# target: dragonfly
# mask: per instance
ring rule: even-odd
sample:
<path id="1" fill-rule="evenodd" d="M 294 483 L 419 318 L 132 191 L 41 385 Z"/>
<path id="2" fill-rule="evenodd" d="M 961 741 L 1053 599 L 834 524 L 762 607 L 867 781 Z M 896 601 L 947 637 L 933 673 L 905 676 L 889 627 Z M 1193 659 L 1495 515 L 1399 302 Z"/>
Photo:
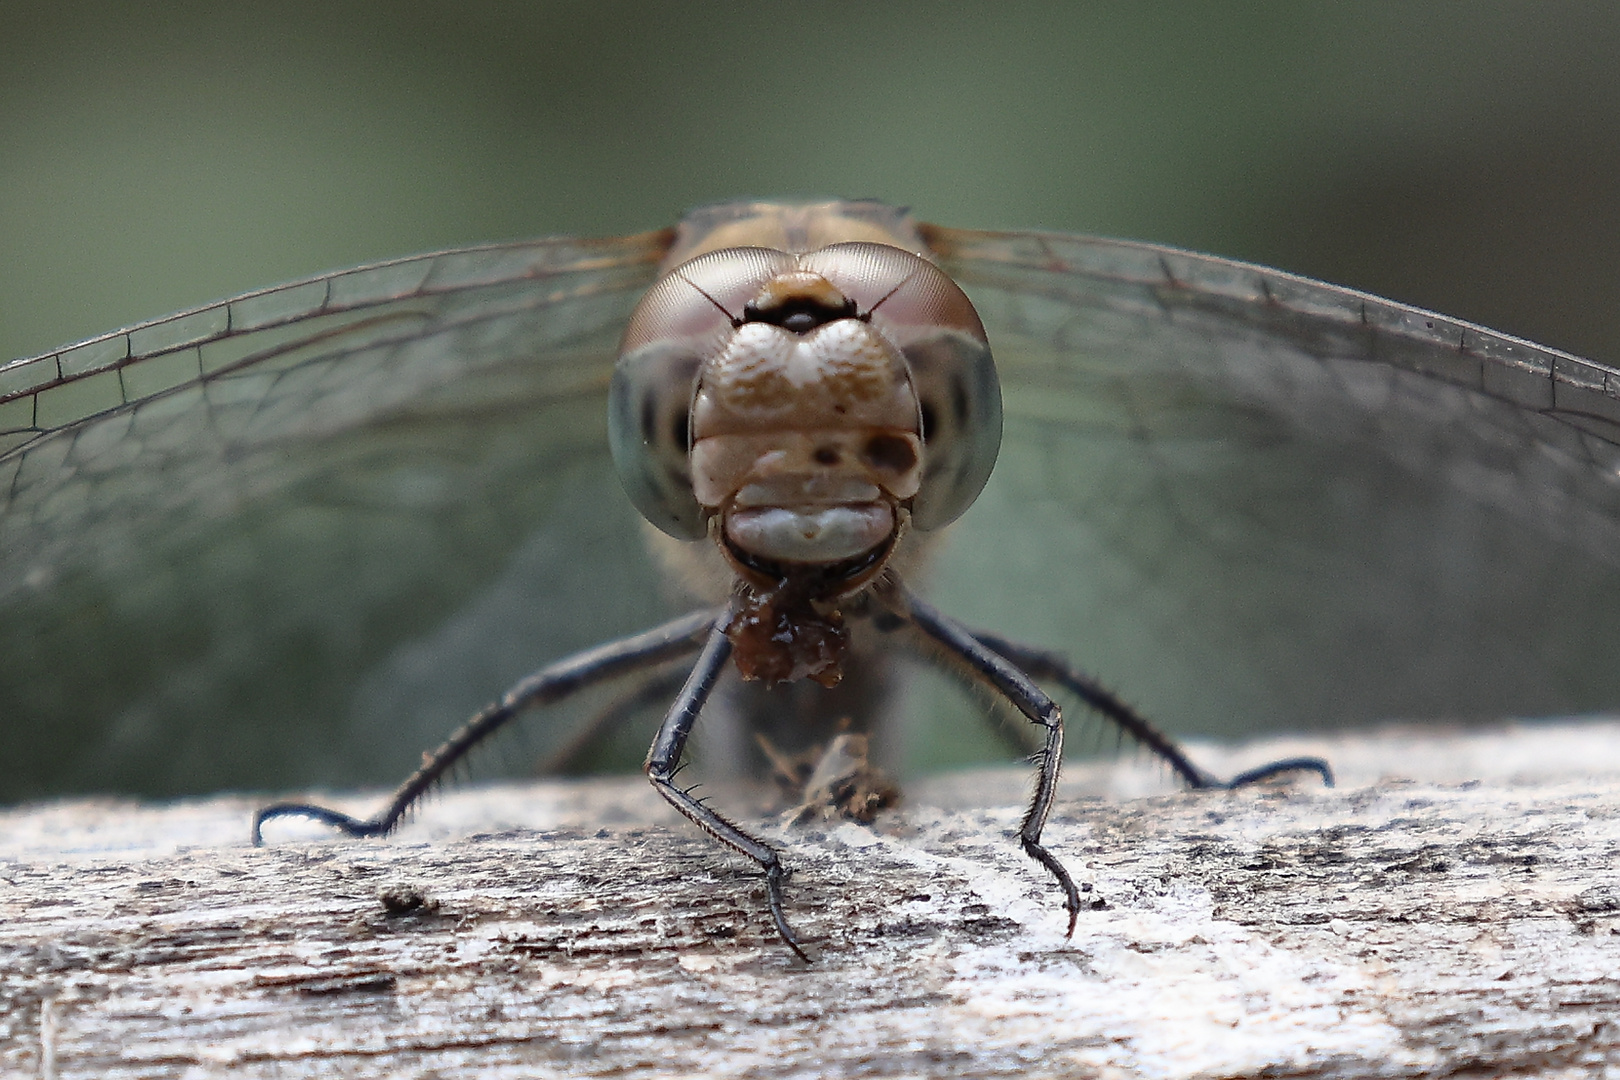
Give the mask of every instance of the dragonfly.
<path id="1" fill-rule="evenodd" d="M 384 832 L 461 751 L 523 704 L 647 662 L 684 664 L 652 754 L 659 792 L 766 871 L 774 925 L 792 948 L 775 852 L 672 782 L 687 736 L 706 702 L 720 761 L 791 762 L 794 735 L 886 737 L 887 727 L 838 728 L 907 704 L 883 654 L 909 634 L 996 687 L 1044 731 L 1039 781 L 1020 838 L 1074 902 L 1072 881 L 1040 837 L 1062 750 L 1042 680 L 1100 710 L 1196 786 L 1216 784 L 1123 697 L 1149 700 L 1148 715 L 1292 724 L 1593 711 L 1620 701 L 1615 665 L 1620 444 L 1614 369 L 1427 312 L 1252 265 L 1145 244 L 1036 232 L 990 232 L 926 225 L 882 203 L 733 204 L 692 212 L 678 227 L 613 239 L 561 238 L 461 249 L 360 267 L 250 294 L 0 367 L 0 691 L 11 715 L 84 733 L 104 765 L 151 724 L 239 715 L 290 731 L 289 716 L 381 714 L 400 721 L 423 687 L 466 683 L 452 657 L 523 648 L 561 656 L 673 604 L 699 612 L 551 666 L 465 725 L 375 820 L 286 803 L 260 814 L 307 813 L 349 831 Z M 897 279 L 867 267 L 844 284 L 739 296 L 703 278 L 676 319 L 722 321 L 711 332 L 880 324 L 918 274 L 963 297 L 949 324 L 956 360 L 910 382 L 927 390 L 910 429 L 884 418 L 890 467 L 926 476 L 932 435 L 947 480 L 898 479 L 852 515 L 790 514 L 790 530 L 870 540 L 875 520 L 900 524 L 848 596 L 776 596 L 738 609 L 734 582 L 770 595 L 770 518 L 714 537 L 677 475 L 700 441 L 680 396 L 613 390 L 668 387 L 667 372 L 638 381 L 618 359 L 622 342 L 644 357 L 665 338 L 636 330 L 637 308 L 674 265 L 764 243 L 794 259 L 832 244 L 881 244 L 911 260 Z M 812 627 L 819 644 L 778 652 L 720 629 L 784 614 L 789 628 Z M 540 611 L 538 639 L 512 644 L 507 571 L 535 552 L 522 605 Z M 1101 652 L 1119 697 L 1061 659 Z M 859 459 L 862 444 L 839 439 L 806 450 Z M 729 652 L 762 680 L 722 680 Z M 873 632 L 841 645 L 841 615 Z M 652 565 L 683 571 L 680 588 L 661 585 Z M 994 356 L 994 368 L 966 361 L 975 340 Z M 900 292 L 864 294 L 875 274 Z M 1001 432 L 993 473 L 982 451 Z M 827 283 L 842 273 L 793 265 Z"/>

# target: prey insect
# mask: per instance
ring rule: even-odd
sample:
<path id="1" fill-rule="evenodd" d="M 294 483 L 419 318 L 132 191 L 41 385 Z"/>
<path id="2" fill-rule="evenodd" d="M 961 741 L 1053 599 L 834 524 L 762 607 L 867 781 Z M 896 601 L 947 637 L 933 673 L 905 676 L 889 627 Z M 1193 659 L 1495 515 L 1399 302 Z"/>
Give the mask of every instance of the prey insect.
<path id="1" fill-rule="evenodd" d="M 288 816 L 313 818 L 354 836 L 384 835 L 465 754 L 528 707 L 553 702 L 590 685 L 696 656 L 650 747 L 644 770 L 662 798 L 716 840 L 753 860 L 764 873 L 771 921 L 787 946 L 807 960 L 806 944 L 789 924 L 783 890 L 786 868 L 778 851 L 676 782 L 690 734 L 729 669 L 743 680 L 717 708 L 757 734 L 765 751 L 825 750 L 840 734 L 871 732 L 892 689 L 883 648 L 897 638 L 992 689 L 1038 729 L 1037 779 L 1017 840 L 1061 889 L 1072 935 L 1081 901 L 1070 873 L 1041 839 L 1056 793 L 1065 736 L 1061 709 L 1037 683 L 1043 679 L 1074 694 L 1196 788 L 1238 786 L 1295 771 L 1313 771 L 1331 784 L 1330 768 L 1316 757 L 1279 760 L 1224 782 L 1201 769 L 1166 735 L 1061 657 L 969 628 L 921 600 L 905 584 L 942 531 L 974 502 L 996 463 L 1002 424 L 999 384 L 986 333 L 968 296 L 930 260 L 927 245 L 904 212 L 878 203 L 775 204 L 731 203 L 695 211 L 682 221 L 658 279 L 631 314 L 609 394 L 609 432 L 615 466 L 660 558 L 707 596 L 710 605 L 643 633 L 593 648 L 540 669 L 463 725 L 399 788 L 382 812 L 366 820 L 308 803 L 277 803 L 254 815 L 254 843 L 265 821 Z"/>

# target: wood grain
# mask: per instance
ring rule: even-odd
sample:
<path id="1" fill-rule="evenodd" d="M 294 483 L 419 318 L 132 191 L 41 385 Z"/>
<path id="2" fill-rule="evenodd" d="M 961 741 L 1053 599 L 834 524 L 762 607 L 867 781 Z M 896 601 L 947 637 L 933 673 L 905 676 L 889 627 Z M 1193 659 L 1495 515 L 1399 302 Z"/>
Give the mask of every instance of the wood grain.
<path id="1" fill-rule="evenodd" d="M 1570 723 L 1475 732 L 1399 731 L 1197 750 L 1202 761 L 1224 772 L 1284 753 L 1324 752 L 1340 767 L 1341 785 L 1179 794 L 1142 763 L 1072 767 L 1048 839 L 1088 891 L 1072 941 L 1053 884 L 1014 844 L 1024 770 L 992 770 L 912 784 L 907 806 L 874 824 L 763 825 L 788 854 L 790 917 L 821 949 L 817 964 L 799 965 L 769 930 L 758 873 L 683 825 L 638 778 L 471 788 L 431 801 L 412 824 L 387 841 L 332 840 L 313 828 L 284 828 L 261 850 L 245 843 L 252 800 L 232 797 L 156 806 L 93 800 L 24 807 L 0 814 L 0 1074 L 55 1077 L 982 1076 L 1620 1076 L 1620 724 Z M 749 793 L 715 793 L 744 816 L 755 811 Z M 376 795 L 341 799 L 364 811 Z"/>

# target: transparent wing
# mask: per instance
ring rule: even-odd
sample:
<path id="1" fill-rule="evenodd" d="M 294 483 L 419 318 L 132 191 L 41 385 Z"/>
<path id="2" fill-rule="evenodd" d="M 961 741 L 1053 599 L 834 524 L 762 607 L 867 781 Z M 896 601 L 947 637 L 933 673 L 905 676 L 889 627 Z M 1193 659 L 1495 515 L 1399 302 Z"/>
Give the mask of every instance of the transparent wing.
<path id="1" fill-rule="evenodd" d="M 270 289 L 0 368 L 0 735 L 7 741 L 0 799 L 77 785 L 166 792 L 307 777 L 311 748 L 332 775 L 394 780 L 455 721 L 536 662 L 646 624 L 662 612 L 630 509 L 606 459 L 605 396 L 620 329 L 671 239 L 668 231 L 606 241 L 554 240 L 453 251 L 367 267 Z"/>
<path id="2" fill-rule="evenodd" d="M 943 263 L 979 306 L 999 364 L 1006 401 L 1006 438 L 991 485 L 948 542 L 931 595 L 956 615 L 1067 653 L 1169 728 L 1226 732 L 1396 718 L 1464 718 L 1585 712 L 1620 707 L 1620 372 L 1439 316 L 1257 267 L 1150 246 L 1049 235 L 927 229 Z"/>
<path id="3" fill-rule="evenodd" d="M 537 662 L 653 622 L 665 606 L 605 452 L 605 393 L 619 330 L 670 240 L 663 232 L 613 241 L 544 241 L 412 258 L 273 289 L 0 368 L 0 735 L 7 743 L 0 798 L 92 785 L 155 792 L 308 781 L 312 756 L 335 778 L 393 781 L 452 724 Z M 944 263 L 980 305 L 1003 374 L 1008 432 L 991 486 L 956 528 L 926 591 L 960 617 L 1067 652 L 1170 728 L 1241 732 L 1272 725 L 1586 711 L 1619 705 L 1620 504 L 1614 371 L 1448 320 L 1266 270 L 1150 247 L 1068 237 L 927 230 Z"/>

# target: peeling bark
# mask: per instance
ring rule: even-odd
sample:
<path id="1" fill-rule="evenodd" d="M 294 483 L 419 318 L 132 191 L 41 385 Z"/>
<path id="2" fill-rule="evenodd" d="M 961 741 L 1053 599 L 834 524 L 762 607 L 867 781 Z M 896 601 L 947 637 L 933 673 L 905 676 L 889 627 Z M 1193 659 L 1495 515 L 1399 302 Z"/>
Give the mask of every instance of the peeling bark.
<path id="1" fill-rule="evenodd" d="M 806 968 L 773 936 L 758 872 L 683 824 L 638 778 L 475 788 L 444 795 L 390 840 L 332 840 L 315 828 L 282 828 L 262 850 L 246 845 L 251 799 L 223 798 L 158 806 L 79 800 L 0 813 L 0 1074 L 69 1077 L 475 1077 L 561 1075 L 1385 1076 L 1620 1075 L 1620 724 L 1566 724 L 1477 733 L 1391 732 L 1195 752 L 1223 773 L 1272 757 L 1316 751 L 1339 766 L 1342 786 L 1176 794 L 1143 765 L 1072 767 L 1047 838 L 1085 887 L 1088 906 L 1071 941 L 1056 888 L 1014 842 L 1026 772 L 1000 769 L 913 784 L 907 806 L 868 825 L 764 826 L 787 855 L 789 915 L 822 956 Z M 721 791 L 715 801 L 748 816 L 748 795 Z M 376 795 L 343 800 L 365 811 Z"/>

